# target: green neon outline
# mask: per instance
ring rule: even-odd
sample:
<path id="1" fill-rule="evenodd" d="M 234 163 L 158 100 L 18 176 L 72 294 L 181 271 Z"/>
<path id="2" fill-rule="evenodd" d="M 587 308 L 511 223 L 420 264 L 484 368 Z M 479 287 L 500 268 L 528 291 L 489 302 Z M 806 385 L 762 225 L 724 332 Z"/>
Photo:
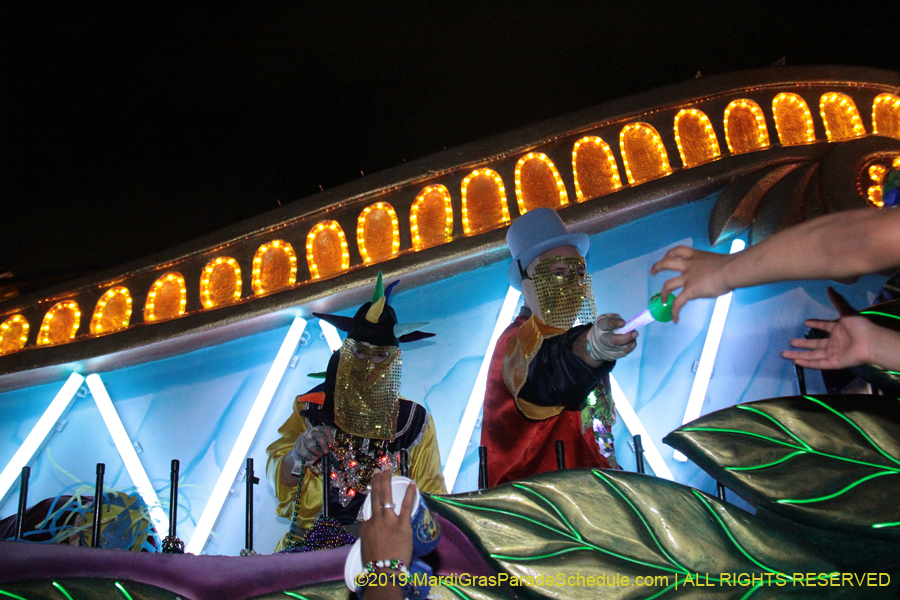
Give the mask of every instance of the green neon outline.
<path id="1" fill-rule="evenodd" d="M 754 585 L 746 594 L 742 596 L 739 600 L 748 600 L 753 593 L 759 589 L 762 585 L 762 583 Z"/>
<path id="2" fill-rule="evenodd" d="M 530 493 L 538 497 L 550 506 L 562 520 L 569 529 L 573 535 L 575 535 L 580 541 L 584 541 L 584 539 L 581 535 L 569 522 L 555 504 L 538 492 L 521 484 L 513 483 L 512 486 Z"/>
<path id="3" fill-rule="evenodd" d="M 852 483 L 841 490 L 825 496 L 815 498 L 794 500 L 788 499 L 777 500 L 777 504 L 803 504 L 812 503 L 829 500 L 840 496 L 857 486 L 869 480 L 886 475 L 894 475 L 897 473 L 891 472 L 881 472 L 866 476 Z"/>
<path id="4" fill-rule="evenodd" d="M 780 428 L 791 437 L 796 440 L 808 450 L 812 450 L 812 447 L 792 432 L 782 423 L 770 415 L 752 406 L 738 404 L 736 408 L 743 410 L 749 411 L 760 415 L 772 421 Z"/>
<path id="5" fill-rule="evenodd" d="M 73 600 L 72 596 L 59 584 L 55 581 L 54 580 L 51 584 L 59 590 L 65 595 L 68 600 Z"/>
<path id="6" fill-rule="evenodd" d="M 900 316 L 890 314 L 877 311 L 872 311 L 867 310 L 858 312 L 861 315 L 875 315 L 882 316 L 897 320 L 900 320 Z"/>
<path id="7" fill-rule="evenodd" d="M 758 470 L 778 465 L 786 461 L 795 456 L 809 453 L 804 450 L 798 450 L 787 455 L 782 458 L 770 463 L 756 466 L 744 467 L 725 467 L 725 470 L 730 471 L 749 471 Z"/>
<path id="8" fill-rule="evenodd" d="M 132 596 L 128 593 L 122 585 L 117 581 L 116 580 L 115 585 L 123 594 L 127 599 L 128 600 L 133 600 Z"/>
<path id="9" fill-rule="evenodd" d="M 798 450 L 804 450 L 804 448 L 779 440 L 759 434 L 734 429 L 695 427 L 687 427 L 680 430 L 683 431 L 720 432 L 748 436 L 766 440 L 780 445 Z M 871 463 L 822 452 L 814 449 L 808 452 L 813 454 L 841 461 L 859 464 L 879 469 L 889 470 L 900 473 L 900 468 L 893 467 L 880 464 Z"/>
<path id="10" fill-rule="evenodd" d="M 900 465 L 900 461 L 890 455 L 872 440 L 869 435 L 858 426 L 855 422 L 818 399 L 808 396 L 803 397 L 830 411 L 845 421 L 857 430 L 877 451 L 890 460 L 899 465 Z"/>
<path id="11" fill-rule="evenodd" d="M 500 560 L 506 560 L 529 561 L 540 560 L 574 552 L 584 550 L 592 550 L 593 548 L 589 546 L 580 546 L 560 550 L 555 552 L 548 553 L 540 555 L 535 555 L 523 557 L 502 555 L 491 553 L 490 557 Z"/>
<path id="12" fill-rule="evenodd" d="M 309 600 L 308 598 L 302 595 L 296 593 L 285 591 L 281 592 L 291 597 L 296 598 L 299 600 Z"/>
<path id="13" fill-rule="evenodd" d="M 753 557 L 739 544 L 721 518 L 708 502 L 696 489 L 690 490 L 696 497 L 700 499 L 707 509 L 719 523 L 722 528 L 728 537 L 739 551 L 752 562 L 761 568 L 771 573 L 784 575 L 788 577 L 790 581 L 794 581 L 793 577 L 770 568 L 758 561 Z"/>
<path id="14" fill-rule="evenodd" d="M 551 530 L 570 540 L 580 542 L 589 546 L 588 548 L 620 559 L 629 562 L 652 568 L 674 573 L 680 572 L 667 566 L 656 565 L 610 551 L 584 540 L 573 540 L 571 536 L 564 532 L 525 516 L 503 510 L 486 507 L 481 507 L 458 502 L 444 497 L 433 496 L 431 499 L 444 503 L 470 510 L 477 510 L 504 514 L 525 520 L 540 526 Z M 508 560 L 526 560 L 533 559 L 532 557 L 509 557 Z M 497 558 L 492 554 L 492 558 Z"/>
<path id="15" fill-rule="evenodd" d="M 26 600 L 26 599 L 17 595 L 1 590 L 0 589 L 0 594 L 13 598 L 17 600 Z"/>
<path id="16" fill-rule="evenodd" d="M 885 370 L 886 373 L 893 375 L 900 376 L 900 372 L 897 371 Z"/>
<path id="17" fill-rule="evenodd" d="M 878 529 L 882 528 L 900 526 L 900 522 L 895 522 L 891 523 L 883 523 L 873 524 L 872 527 Z"/>
<path id="18" fill-rule="evenodd" d="M 632 509 L 644 525 L 647 531 L 656 544 L 659 549 L 669 561 L 681 569 L 683 573 L 691 572 L 671 556 L 663 547 L 655 535 L 641 512 L 637 508 L 612 482 L 607 476 L 592 468 L 592 473 L 606 482 Z"/>

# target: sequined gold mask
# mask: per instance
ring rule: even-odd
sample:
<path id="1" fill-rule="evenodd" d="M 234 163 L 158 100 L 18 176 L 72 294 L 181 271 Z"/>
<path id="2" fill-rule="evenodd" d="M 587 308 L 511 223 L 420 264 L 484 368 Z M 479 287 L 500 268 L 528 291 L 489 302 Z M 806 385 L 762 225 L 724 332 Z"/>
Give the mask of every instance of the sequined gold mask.
<path id="1" fill-rule="evenodd" d="M 590 274 L 586 272 L 585 260 L 581 257 L 558 256 L 545 259 L 536 266 L 531 277 L 539 304 L 541 320 L 546 324 L 557 328 L 567 330 L 575 325 L 592 323 L 597 317 L 596 309 Z M 568 268 L 567 272 L 559 267 L 562 263 Z"/>
<path id="2" fill-rule="evenodd" d="M 336 426 L 351 435 L 378 440 L 393 440 L 396 434 L 396 428 L 399 411 L 399 391 L 401 379 L 401 350 L 395 346 L 368 346 L 347 337 L 341 347 L 336 379 L 334 402 L 334 417 Z"/>

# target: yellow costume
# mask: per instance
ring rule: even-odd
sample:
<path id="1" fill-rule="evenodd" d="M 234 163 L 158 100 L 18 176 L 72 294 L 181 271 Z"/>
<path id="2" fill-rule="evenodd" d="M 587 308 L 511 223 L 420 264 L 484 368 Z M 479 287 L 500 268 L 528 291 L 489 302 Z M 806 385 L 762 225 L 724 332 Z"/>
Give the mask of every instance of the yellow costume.
<path id="1" fill-rule="evenodd" d="M 446 493 L 434 423 L 430 415 L 421 405 L 402 399 L 396 438 L 388 447 L 392 458 L 391 462 L 396 466 L 396 452 L 405 447 L 409 452 L 409 477 L 416 481 L 420 490 L 424 492 L 438 494 Z M 279 430 L 280 438 L 268 447 L 267 475 L 274 487 L 278 503 L 276 510 L 277 514 L 288 519 L 292 518 L 296 494 L 296 486 L 284 485 L 280 476 L 282 461 L 291 451 L 297 438 L 311 426 L 309 419 L 299 413 L 316 405 L 306 401 L 310 395 L 298 398 L 291 415 Z M 296 526 L 305 530 L 312 526 L 314 519 L 322 512 L 322 476 L 317 468 L 307 468 L 302 487 L 296 522 Z M 287 533 L 279 542 L 276 551 L 280 551 L 299 539 Z"/>

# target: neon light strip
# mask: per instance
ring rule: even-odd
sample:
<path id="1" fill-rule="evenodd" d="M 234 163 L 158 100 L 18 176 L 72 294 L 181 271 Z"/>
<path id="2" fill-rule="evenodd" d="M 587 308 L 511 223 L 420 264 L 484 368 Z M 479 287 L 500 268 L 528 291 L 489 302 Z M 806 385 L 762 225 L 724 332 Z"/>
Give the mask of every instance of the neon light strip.
<path id="1" fill-rule="evenodd" d="M 685 412 L 682 423 L 686 424 L 697 419 L 700 415 L 708 387 L 731 301 L 732 297 L 732 291 L 716 299 L 712 316 Z M 743 240 L 735 239 L 732 243 L 729 254 L 734 254 L 744 249 L 746 245 Z M 686 462 L 688 457 L 676 450 L 673 455 L 675 459 L 681 462 Z"/>
<path id="2" fill-rule="evenodd" d="M 498 338 L 513 320 L 513 314 L 521 296 L 520 292 L 510 287 L 504 300 L 473 388 L 443 471 L 443 474 L 448 491 L 452 493 L 468 445 L 473 433 L 477 419 L 481 411 L 484 399 L 488 370 Z"/>
<path id="3" fill-rule="evenodd" d="M 158 532 L 168 532 L 170 520 L 162 508 L 158 497 L 143 466 L 105 387 L 99 375 L 91 374 L 86 378 L 86 382 L 93 396 L 98 409 L 102 417 L 135 487 L 149 509 L 149 514 Z M 102 493 L 102 489 L 95 492 Z"/>
<path id="4" fill-rule="evenodd" d="M 331 324 L 326 321 L 320 319 L 319 323 L 328 345 L 332 352 L 333 352 L 341 348 L 342 342 L 339 334 L 336 328 Z"/>
<path id="5" fill-rule="evenodd" d="M 0 507 L 7 495 L 19 479 L 23 467 L 28 465 L 34 456 L 46 441 L 52 429 L 69 407 L 84 379 L 80 374 L 72 373 L 62 387 L 0 475 Z"/>
<path id="6" fill-rule="evenodd" d="M 293 321 L 253 404 L 229 456 L 225 464 L 192 536 L 186 547 L 186 552 L 200 554 L 204 548 L 221 511 L 233 483 L 251 446 L 264 417 L 272 401 L 299 341 L 307 324 L 306 320 L 298 316 Z"/>
<path id="7" fill-rule="evenodd" d="M 614 377 L 610 374 L 611 391 L 613 396 L 615 407 L 632 436 L 640 435 L 646 459 L 656 476 L 674 481 L 674 477 L 662 457 L 655 444 L 638 417 L 628 399 Z"/>

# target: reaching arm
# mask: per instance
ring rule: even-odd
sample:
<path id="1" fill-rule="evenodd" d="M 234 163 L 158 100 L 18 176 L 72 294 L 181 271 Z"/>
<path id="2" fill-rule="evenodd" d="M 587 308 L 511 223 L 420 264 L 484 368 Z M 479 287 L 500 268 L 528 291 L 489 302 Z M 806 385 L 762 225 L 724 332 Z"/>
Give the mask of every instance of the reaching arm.
<path id="1" fill-rule="evenodd" d="M 658 262 L 652 266 L 650 273 L 655 274 L 665 270 L 678 271 L 679 275 L 665 282 L 661 293 L 664 298 L 678 288 L 684 288 L 673 304 L 673 320 L 677 322 L 681 308 L 692 299 L 719 296 L 735 289 L 779 281 L 809 279 L 836 279 L 866 274 L 900 265 L 900 211 L 888 210 L 862 209 L 827 215 L 783 231 L 736 255 L 724 255 L 700 251 L 682 246 L 672 249 Z"/>

